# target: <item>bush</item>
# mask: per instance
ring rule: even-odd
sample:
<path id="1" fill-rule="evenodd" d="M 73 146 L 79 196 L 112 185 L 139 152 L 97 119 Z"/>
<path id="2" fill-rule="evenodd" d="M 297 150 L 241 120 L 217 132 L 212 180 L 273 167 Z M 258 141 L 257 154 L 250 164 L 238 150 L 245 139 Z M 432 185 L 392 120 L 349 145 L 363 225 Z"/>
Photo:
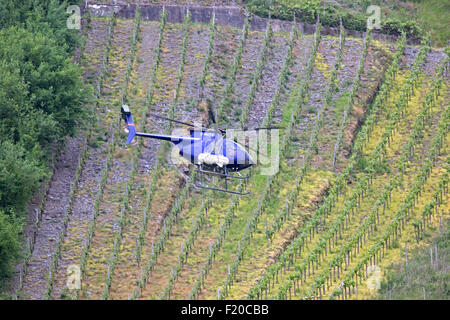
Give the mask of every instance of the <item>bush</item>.
<path id="1" fill-rule="evenodd" d="M 310 24 L 315 23 L 319 14 L 322 25 L 330 27 L 339 27 L 341 17 L 344 27 L 349 30 L 354 30 L 362 32 L 367 30 L 367 15 L 361 13 L 349 11 L 336 6 L 327 6 L 323 10 L 322 1 L 318 0 L 306 0 L 294 1 L 278 0 L 274 1 L 260 0 L 247 0 L 243 2 L 249 11 L 261 17 L 268 17 L 270 12 L 272 18 L 292 21 L 295 11 L 296 20 Z M 421 35 L 422 31 L 418 23 L 414 21 L 404 22 L 391 18 L 383 20 L 382 25 L 381 32 L 392 35 L 400 35 L 404 30 L 408 37 L 417 38 Z M 362 8 L 366 8 L 369 2 L 365 1 Z"/>
<path id="2" fill-rule="evenodd" d="M 20 212 L 24 209 L 25 205 L 39 186 L 40 182 L 46 175 L 45 170 L 41 168 L 40 163 L 27 153 L 20 144 L 14 144 L 8 141 L 0 142 L 1 153 L 0 154 L 0 208 L 12 212 Z"/>
<path id="3" fill-rule="evenodd" d="M 8 278 L 12 272 L 14 264 L 20 256 L 21 249 L 19 237 L 21 230 L 20 224 L 17 221 L 13 216 L 9 216 L 0 211 L 0 286 L 2 281 Z"/>
<path id="4" fill-rule="evenodd" d="M 403 22 L 396 19 L 387 19 L 382 22 L 381 29 L 382 32 L 387 34 L 394 35 L 400 35 L 404 31 L 408 37 L 418 38 L 422 34 L 422 30 L 418 23 L 414 21 L 407 21 Z"/>

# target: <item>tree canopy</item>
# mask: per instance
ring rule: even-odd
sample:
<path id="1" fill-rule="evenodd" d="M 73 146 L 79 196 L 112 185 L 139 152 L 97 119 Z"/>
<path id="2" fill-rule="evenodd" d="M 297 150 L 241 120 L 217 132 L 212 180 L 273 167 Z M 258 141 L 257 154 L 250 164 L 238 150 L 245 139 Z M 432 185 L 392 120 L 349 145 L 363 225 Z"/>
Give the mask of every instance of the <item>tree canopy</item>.
<path id="1" fill-rule="evenodd" d="M 26 211 L 26 205 L 45 179 L 50 176 L 49 169 L 49 162 L 55 151 L 54 145 L 63 142 L 66 136 L 75 134 L 79 125 L 87 117 L 84 106 L 90 91 L 83 81 L 81 68 L 73 60 L 75 50 L 81 42 L 80 30 L 69 30 L 65 24 L 69 15 L 65 12 L 70 2 L 51 0 L 1 0 L 0 5 L 0 183 L 0 281 L 11 273 L 11 264 L 19 257 L 21 238 L 20 228 Z"/>

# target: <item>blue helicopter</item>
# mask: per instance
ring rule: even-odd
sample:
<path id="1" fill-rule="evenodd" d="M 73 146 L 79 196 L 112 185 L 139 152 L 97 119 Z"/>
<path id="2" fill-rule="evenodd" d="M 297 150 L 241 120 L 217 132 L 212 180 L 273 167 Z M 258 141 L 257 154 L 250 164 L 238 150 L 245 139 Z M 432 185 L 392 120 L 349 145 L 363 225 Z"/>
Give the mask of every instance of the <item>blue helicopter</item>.
<path id="1" fill-rule="evenodd" d="M 228 179 L 248 179 L 250 176 L 241 176 L 239 172 L 256 164 L 244 147 L 234 141 L 223 138 L 223 130 L 220 132 L 203 128 L 197 128 L 192 124 L 158 116 L 160 118 L 195 128 L 189 130 L 189 136 L 180 136 L 156 134 L 137 132 L 135 127 L 130 109 L 127 105 L 123 105 L 121 109 L 122 117 L 127 125 L 128 136 L 126 144 L 130 144 L 136 136 L 155 139 L 172 142 L 179 150 L 179 154 L 191 163 L 199 167 L 195 171 L 199 172 L 201 176 L 201 183 L 195 187 L 240 195 L 248 195 L 249 192 L 245 193 L 229 190 L 227 183 Z M 203 183 L 203 174 L 214 175 L 224 178 L 225 182 L 225 189 L 206 186 Z"/>

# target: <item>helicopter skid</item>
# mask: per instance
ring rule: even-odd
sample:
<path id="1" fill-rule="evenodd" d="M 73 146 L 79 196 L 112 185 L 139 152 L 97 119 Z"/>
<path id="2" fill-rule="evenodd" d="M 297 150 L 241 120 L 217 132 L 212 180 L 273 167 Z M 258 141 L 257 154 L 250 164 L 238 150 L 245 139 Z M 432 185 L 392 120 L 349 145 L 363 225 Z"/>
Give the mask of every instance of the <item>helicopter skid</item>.
<path id="1" fill-rule="evenodd" d="M 240 195 L 249 195 L 250 193 L 251 192 L 242 193 L 234 191 L 229 191 L 231 190 L 217 188 L 209 187 L 201 185 L 193 185 L 197 188 L 212 190 L 217 191 L 233 194 Z"/>
<path id="2" fill-rule="evenodd" d="M 199 169 L 193 169 L 197 172 L 208 174 L 215 175 L 228 178 L 241 179 L 245 179 L 243 180 L 249 179 L 249 176 L 239 176 L 226 174 L 218 172 L 212 171 L 203 170 Z"/>

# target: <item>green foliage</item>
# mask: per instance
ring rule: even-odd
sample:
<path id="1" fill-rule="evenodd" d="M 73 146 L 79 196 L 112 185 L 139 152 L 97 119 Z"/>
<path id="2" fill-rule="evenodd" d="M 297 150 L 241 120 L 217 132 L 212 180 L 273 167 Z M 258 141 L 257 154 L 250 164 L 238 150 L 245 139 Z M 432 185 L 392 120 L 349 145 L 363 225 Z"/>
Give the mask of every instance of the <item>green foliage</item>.
<path id="1" fill-rule="evenodd" d="M 0 154 L 0 208 L 12 211 L 19 211 L 23 209 L 26 203 L 39 185 L 39 181 L 45 176 L 45 172 L 33 158 L 27 156 L 25 149 L 19 144 L 15 145 L 8 141 L 0 142 L 0 147 L 2 151 Z"/>
<path id="2" fill-rule="evenodd" d="M 404 22 L 394 18 L 389 18 L 382 21 L 381 28 L 382 32 L 387 34 L 400 35 L 403 31 L 409 36 L 416 37 L 422 33 L 421 27 L 414 21 L 406 21 Z"/>
<path id="3" fill-rule="evenodd" d="M 13 269 L 13 264 L 20 256 L 20 252 L 21 248 L 19 235 L 21 231 L 21 227 L 17 220 L 14 216 L 10 216 L 0 211 L 0 282 L 6 278 L 10 275 Z"/>
<path id="4" fill-rule="evenodd" d="M 73 62 L 73 52 L 82 42 L 79 30 L 69 30 L 65 24 L 68 16 L 66 12 L 67 6 L 78 1 L 34 0 L 15 1 L 11 0 L 1 0 L 0 6 L 0 151 L 0 211 L 9 218 L 0 217 L 0 283 L 13 270 L 9 267 L 17 258 L 20 247 L 19 231 L 27 203 L 48 176 L 48 168 L 55 152 L 55 146 L 63 141 L 66 135 L 75 133 L 78 125 L 86 118 L 85 104 L 91 91 L 84 84 L 80 67 Z"/>
<path id="5" fill-rule="evenodd" d="M 13 270 L 12 266 L 16 261 L 19 255 L 20 249 L 21 235 L 19 231 L 21 224 L 20 214 L 25 210 L 25 206 L 33 194 L 38 188 L 42 179 L 46 174 L 45 170 L 41 168 L 39 161 L 33 159 L 33 153 L 39 153 L 38 147 L 31 149 L 31 157 L 20 144 L 14 144 L 9 141 L 0 141 L 0 242 L 0 289 L 4 286 L 3 282 L 10 276 Z M 14 214 L 16 212 L 20 213 L 18 217 Z"/>
<path id="6" fill-rule="evenodd" d="M 434 300 L 449 299 L 448 281 L 449 276 L 447 271 L 449 252 L 449 240 L 448 223 L 447 226 L 447 231 L 434 240 L 431 246 L 418 252 L 412 252 L 409 256 L 407 265 L 403 264 L 403 268 L 398 264 L 391 266 L 390 270 L 387 274 L 386 278 L 381 284 L 379 292 L 379 299 L 392 299 L 396 300 L 411 299 L 424 299 L 424 288 L 426 300 Z M 430 247 L 433 252 L 433 264 L 431 264 L 430 251 Z M 436 260 L 436 251 L 439 253 Z"/>
<path id="7" fill-rule="evenodd" d="M 355 267 L 348 271 L 344 279 L 344 288 L 354 286 L 353 278 L 360 273 L 363 267 L 368 265 L 370 260 L 383 248 L 383 251 L 396 244 L 391 242 L 391 237 L 394 243 L 398 232 L 406 227 L 407 217 L 418 202 L 418 197 L 430 175 L 432 169 L 435 164 L 437 155 L 443 144 L 447 134 L 448 122 L 450 118 L 450 109 L 447 107 L 439 123 L 439 128 L 432 141 L 427 158 L 423 163 L 419 173 L 416 177 L 412 187 L 408 193 L 403 203 L 397 211 L 395 217 L 389 225 L 383 228 L 385 230 L 383 234 L 365 254 Z M 442 197 L 448 190 L 448 172 L 450 172 L 450 167 L 447 166 L 446 173 L 442 176 L 434 195 L 434 199 L 426 205 L 422 213 L 423 219 L 414 219 L 412 224 L 415 226 L 416 240 L 419 241 L 421 232 L 425 229 L 426 223 L 430 221 L 432 215 L 435 211 L 437 207 L 443 204 Z M 440 79 L 443 75 L 443 71 L 448 62 L 448 57 L 442 66 L 438 68 L 437 76 L 429 95 L 430 99 L 423 106 L 423 110 L 430 108 L 437 98 L 440 84 Z M 419 79 L 413 74 L 418 71 L 424 60 L 429 39 L 426 39 L 423 44 L 414 64 L 409 80 L 414 79 Z M 394 188 L 400 185 L 401 177 L 399 174 L 389 182 L 384 194 L 376 203 L 376 207 L 378 207 L 390 198 L 389 194 Z M 378 208 L 362 226 L 362 229 L 367 229 L 373 222 L 375 226 L 378 219 Z M 404 87 L 404 92 L 409 92 L 411 86 L 415 85 L 413 81 L 407 81 Z M 342 294 L 342 289 L 337 289 L 331 294 L 335 297 Z M 353 244 L 350 244 L 340 253 L 345 255 L 345 251 L 351 251 Z M 409 151 L 409 146 L 405 145 L 405 150 Z M 411 138 L 417 135 L 412 131 Z M 419 117 L 417 123 L 423 121 Z M 342 255 L 335 257 L 342 259 Z M 399 163 L 404 162 L 400 158 Z M 398 108 L 402 108 L 400 103 Z M 338 263 L 337 259 L 333 260 Z M 426 128 L 425 124 L 422 128 Z"/>
<path id="8" fill-rule="evenodd" d="M 246 0 L 244 3 L 249 11 L 259 16 L 293 21 L 295 13 L 296 20 L 310 24 L 314 24 L 319 16 L 322 25 L 329 27 L 338 27 L 341 19 L 345 28 L 349 30 L 367 31 L 367 16 L 364 11 L 357 12 L 341 6 L 335 5 L 323 5 L 323 1 L 319 0 L 275 0 L 271 1 L 263 0 Z M 409 37 L 418 38 L 422 31 L 419 23 L 413 20 L 404 21 L 394 17 L 382 20 L 381 31 L 386 34 L 399 35 L 404 31 Z M 362 7 L 366 8 L 368 3 L 362 3 Z"/>
<path id="9" fill-rule="evenodd" d="M 53 139 L 56 133 L 64 134 L 73 133 L 77 121 L 82 119 L 84 114 L 82 106 L 85 100 L 86 92 L 82 81 L 81 70 L 73 63 L 64 46 L 59 46 L 55 40 L 40 32 L 34 32 L 18 27 L 11 27 L 0 32 L 0 41 L 3 45 L 0 49 L 0 59 L 6 72 L 14 74 L 21 86 L 19 94 L 19 104 L 26 103 L 24 113 L 28 114 L 30 107 L 32 111 L 39 110 L 52 117 L 58 122 L 58 132 L 53 132 Z"/>
<path id="10" fill-rule="evenodd" d="M 16 24 L 20 22 L 24 22 L 29 15 L 33 7 L 32 1 L 26 1 L 4 0 L 0 1 L 0 29 Z"/>
<path id="11" fill-rule="evenodd" d="M 77 4 L 80 2 L 75 0 L 69 1 L 45 0 L 34 1 L 32 0 L 23 0 L 19 1 L 9 0 L 3 0 L 0 4 L 0 29 L 7 28 L 14 26 L 21 26 L 33 31 L 39 31 L 56 40 L 59 46 L 63 47 L 69 52 L 73 52 L 74 49 L 80 45 L 81 38 L 79 34 L 78 30 L 71 30 L 66 27 L 66 19 L 70 16 L 66 12 L 67 7 L 71 4 Z"/>
<path id="12" fill-rule="evenodd" d="M 450 1 L 434 0 L 428 0 L 426 1 L 416 1 L 419 3 L 415 3 L 415 8 L 417 8 L 417 19 L 420 24 L 424 30 L 430 32 L 434 45 L 439 46 L 446 46 L 450 37 L 450 30 L 449 26 L 448 21 L 450 21 Z"/>
<path id="13" fill-rule="evenodd" d="M 8 14 L 0 15 L 0 89 L 0 140 L 3 150 L 0 169 L 2 173 L 1 191 L 8 190 L 7 194 L 3 193 L 0 197 L 0 209 L 21 209 L 39 185 L 39 181 L 45 176 L 43 168 L 52 153 L 49 149 L 50 144 L 61 141 L 66 134 L 73 134 L 77 125 L 85 116 L 83 105 L 89 92 L 84 85 L 79 67 L 71 61 L 70 49 L 77 44 L 76 38 L 58 29 L 69 30 L 65 27 L 66 15 L 64 8 L 67 4 L 54 1 L 43 1 L 37 2 L 27 1 L 21 2 L 5 1 L 0 4 L 0 12 Z"/>
<path id="14" fill-rule="evenodd" d="M 379 161 L 375 162 L 372 163 L 369 159 L 363 157 L 359 157 L 356 163 L 356 169 L 359 171 L 365 171 L 369 169 L 374 171 L 377 174 L 382 174 L 388 171 L 389 169 L 389 165 L 387 161 L 377 162 Z"/>

